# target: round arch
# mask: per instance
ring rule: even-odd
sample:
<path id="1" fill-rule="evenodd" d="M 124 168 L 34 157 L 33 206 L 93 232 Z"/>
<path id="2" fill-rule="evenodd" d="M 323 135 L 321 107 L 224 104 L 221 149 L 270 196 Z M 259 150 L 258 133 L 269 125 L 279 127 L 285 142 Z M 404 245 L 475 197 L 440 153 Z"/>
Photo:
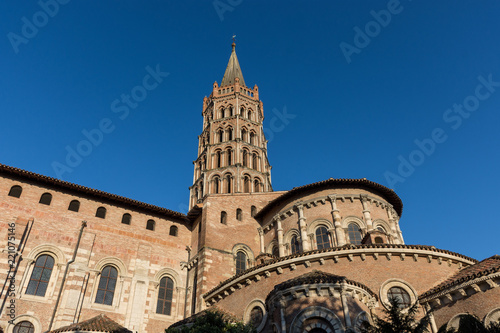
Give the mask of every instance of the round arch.
<path id="1" fill-rule="evenodd" d="M 326 332 L 331 333 L 345 332 L 343 325 L 339 318 L 329 309 L 319 306 L 311 306 L 299 312 L 293 320 L 290 329 L 290 333 L 299 333 L 308 332 L 316 328 L 315 323 L 309 324 L 305 327 L 303 327 L 308 319 L 317 318 L 321 319 L 327 322 L 331 327 L 327 327 Z"/>
<path id="2" fill-rule="evenodd" d="M 34 262 L 39 255 L 46 254 L 50 254 L 54 257 L 55 261 L 54 265 L 58 264 L 60 265 L 66 262 L 66 258 L 63 252 L 57 247 L 51 244 L 42 244 L 35 247 L 31 250 L 27 256 L 27 259 L 33 260 Z"/>
<path id="3" fill-rule="evenodd" d="M 307 230 L 307 234 L 311 234 L 315 233 L 315 230 L 320 226 L 324 226 L 328 229 L 333 229 L 334 227 L 333 223 L 330 221 L 326 219 L 317 219 L 308 225 Z"/>
<path id="4" fill-rule="evenodd" d="M 347 216 L 341 221 L 342 228 L 347 229 L 349 224 L 354 223 L 358 226 L 361 230 L 366 231 L 366 227 L 367 229 L 365 222 L 363 221 L 359 218 L 355 216 Z"/>
<path id="5" fill-rule="evenodd" d="M 5 332 L 8 333 L 13 333 L 14 327 L 19 323 L 23 321 L 27 321 L 33 324 L 34 328 L 34 332 L 39 333 L 37 332 L 42 332 L 42 326 L 40 321 L 37 317 L 30 315 L 27 314 L 23 314 L 18 316 L 11 321 L 8 321 L 7 324 Z"/>
<path id="6" fill-rule="evenodd" d="M 243 315 L 244 321 L 245 323 L 249 323 L 251 318 L 251 313 L 253 309 L 257 307 L 261 309 L 263 315 L 262 319 L 260 323 L 256 328 L 256 332 L 261 332 L 265 325 L 267 321 L 268 313 L 267 314 L 265 303 L 260 299 L 255 299 L 248 304 L 244 312 L 244 317 Z"/>
<path id="7" fill-rule="evenodd" d="M 375 229 L 380 226 L 384 229 L 387 234 L 391 234 L 391 228 L 389 224 L 385 220 L 381 219 L 377 219 L 373 221 L 373 228 Z"/>
<path id="8" fill-rule="evenodd" d="M 120 276 L 126 276 L 127 274 L 127 270 L 126 266 L 122 260 L 118 258 L 114 257 L 107 257 L 100 260 L 99 260 L 95 266 L 95 270 L 101 272 L 104 267 L 108 265 L 111 265 L 115 267 L 118 271 Z"/>

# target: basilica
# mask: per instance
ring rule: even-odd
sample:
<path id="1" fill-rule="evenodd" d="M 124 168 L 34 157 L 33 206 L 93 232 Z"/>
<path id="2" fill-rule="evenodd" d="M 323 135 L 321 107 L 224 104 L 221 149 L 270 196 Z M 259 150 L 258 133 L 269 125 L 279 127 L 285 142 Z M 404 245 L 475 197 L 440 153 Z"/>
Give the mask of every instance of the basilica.
<path id="1" fill-rule="evenodd" d="M 323 333 L 358 332 L 361 323 L 381 314 L 391 299 L 397 298 L 404 309 L 418 302 L 420 317 L 432 308 L 430 330 L 435 333 L 442 327 L 456 327 L 461 316 L 469 312 L 487 324 L 500 320 L 500 255 L 480 261 L 436 247 L 406 244 L 401 230 L 403 203 L 393 190 L 364 178 L 354 179 L 331 178 L 286 190 L 274 190 L 271 183 L 271 169 L 263 127 L 264 109 L 257 86 L 246 85 L 233 42 L 229 61 L 221 82 L 213 84 L 210 95 L 202 100 L 203 129 L 199 135 L 193 182 L 189 189 L 189 210 L 186 214 L 9 166 L 0 164 L 0 236 L 3 244 L 0 259 L 0 331 L 8 333 L 75 332 L 125 332 L 158 333 L 173 325 L 185 325 L 195 315 L 209 308 L 216 308 L 244 322 L 251 322 L 259 332 Z"/>

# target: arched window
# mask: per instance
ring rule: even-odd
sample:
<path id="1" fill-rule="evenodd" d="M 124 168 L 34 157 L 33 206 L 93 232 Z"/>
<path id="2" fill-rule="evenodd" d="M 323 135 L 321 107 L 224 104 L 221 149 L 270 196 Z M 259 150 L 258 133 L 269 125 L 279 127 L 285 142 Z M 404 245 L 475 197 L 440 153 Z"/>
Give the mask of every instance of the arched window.
<path id="1" fill-rule="evenodd" d="M 250 143 L 253 145 L 255 145 L 255 134 L 254 132 L 250 132 Z"/>
<path id="2" fill-rule="evenodd" d="M 244 178 L 244 192 L 246 193 L 250 193 L 250 185 L 251 183 L 250 178 L 247 174 Z"/>
<path id="3" fill-rule="evenodd" d="M 239 207 L 236 211 L 236 218 L 238 221 L 242 221 L 242 211 Z"/>
<path id="4" fill-rule="evenodd" d="M 229 116 L 233 116 L 233 107 L 231 106 L 230 105 L 228 109 L 229 113 Z"/>
<path id="5" fill-rule="evenodd" d="M 254 192 L 259 192 L 260 190 L 260 183 L 259 179 L 255 179 L 254 182 Z"/>
<path id="6" fill-rule="evenodd" d="M 16 198 L 20 198 L 22 191 L 22 187 L 18 185 L 13 185 L 15 186 L 12 186 L 8 194 L 8 196 L 14 197 Z"/>
<path id="7" fill-rule="evenodd" d="M 326 249 L 331 247 L 330 236 L 326 227 L 324 226 L 319 226 L 321 227 L 317 228 L 315 232 L 316 236 L 317 249 L 319 250 Z"/>
<path id="8" fill-rule="evenodd" d="M 127 213 L 126 213 L 124 214 L 123 214 L 122 218 L 121 223 L 125 224 L 130 225 L 131 221 L 131 215 Z"/>
<path id="9" fill-rule="evenodd" d="M 241 131 L 241 140 L 245 142 L 246 142 L 247 131 L 244 127 Z"/>
<path id="10" fill-rule="evenodd" d="M 226 151 L 227 159 L 227 166 L 233 165 L 232 164 L 232 151 L 233 150 L 229 149 Z"/>
<path id="11" fill-rule="evenodd" d="M 411 300 L 410 296 L 403 288 L 399 287 L 393 287 L 388 290 L 387 297 L 389 300 L 393 299 L 397 299 L 400 308 L 407 308 L 411 306 Z"/>
<path id="12" fill-rule="evenodd" d="M 213 180 L 213 188 L 214 192 L 212 193 L 219 193 L 219 177 L 214 177 Z"/>
<path id="13" fill-rule="evenodd" d="M 253 114 L 251 110 L 249 110 L 248 113 L 248 119 L 250 120 L 254 120 L 252 119 L 253 115 Z"/>
<path id="14" fill-rule="evenodd" d="M 383 239 L 380 237 L 375 237 L 375 244 L 381 244 L 383 243 Z"/>
<path id="15" fill-rule="evenodd" d="M 245 111 L 244 107 L 241 107 L 240 110 L 240 116 L 243 117 L 244 117 Z"/>
<path id="16" fill-rule="evenodd" d="M 231 175 L 229 174 L 228 173 L 225 177 L 225 182 L 226 186 L 225 193 L 231 193 L 232 185 Z"/>
<path id="17" fill-rule="evenodd" d="M 383 227 L 379 225 L 379 226 L 376 227 L 376 229 L 382 232 L 386 233 L 386 231 Z"/>
<path id="18" fill-rule="evenodd" d="M 272 255 L 276 257 L 280 257 L 279 252 L 279 248 L 276 244 L 274 247 L 273 245 L 272 251 Z"/>
<path id="19" fill-rule="evenodd" d="M 361 231 L 358 225 L 354 223 L 350 223 L 348 226 L 348 232 L 349 240 L 351 244 L 357 245 L 361 244 L 362 237 L 361 236 Z"/>
<path id="20" fill-rule="evenodd" d="M 156 312 L 160 314 L 169 315 L 171 314 L 172 302 L 173 296 L 174 284 L 172 279 L 168 277 L 163 277 L 160 282 L 158 293 L 157 307 Z"/>
<path id="21" fill-rule="evenodd" d="M 106 215 L 106 208 L 102 207 L 99 207 L 96 211 L 96 215 L 94 216 L 101 218 L 103 218 L 104 219 Z"/>
<path id="22" fill-rule="evenodd" d="M 219 118 L 224 118 L 224 109 L 222 106 L 219 111 Z"/>
<path id="23" fill-rule="evenodd" d="M 230 126 L 227 130 L 227 140 L 233 140 L 233 130 Z"/>
<path id="24" fill-rule="evenodd" d="M 146 229 L 149 230 L 154 231 L 155 229 L 155 221 L 151 219 L 147 221 Z"/>
<path id="25" fill-rule="evenodd" d="M 238 251 L 236 257 L 236 275 L 240 274 L 241 273 L 246 270 L 247 266 L 247 257 L 245 253 L 241 251 Z"/>
<path id="26" fill-rule="evenodd" d="M 68 208 L 68 210 L 76 212 L 78 212 L 80 207 L 80 202 L 77 200 L 72 200 L 69 205 Z"/>
<path id="27" fill-rule="evenodd" d="M 39 203 L 47 205 L 49 205 L 51 204 L 52 196 L 50 193 L 44 193 L 40 198 Z"/>
<path id="28" fill-rule="evenodd" d="M 251 216 L 253 217 L 255 216 L 257 212 L 257 208 L 256 207 L 252 205 L 251 208 Z"/>
<path id="29" fill-rule="evenodd" d="M 299 240 L 297 235 L 293 235 L 295 236 L 292 236 L 290 245 L 291 253 L 292 254 L 299 253 L 300 251 L 300 245 Z"/>
<path id="30" fill-rule="evenodd" d="M 53 270 L 54 260 L 52 256 L 48 255 L 42 255 L 37 258 L 26 290 L 26 294 L 38 296 L 45 296 L 46 290 Z"/>
<path id="31" fill-rule="evenodd" d="M 217 151 L 216 152 L 216 168 L 220 168 L 222 166 L 221 155 L 221 151 L 219 150 Z"/>
<path id="32" fill-rule="evenodd" d="M 169 231 L 169 235 L 172 236 L 178 236 L 178 230 L 177 226 L 171 226 Z"/>
<path id="33" fill-rule="evenodd" d="M 224 210 L 223 212 L 222 210 L 220 220 L 221 224 L 227 224 L 227 214 Z"/>
<path id="34" fill-rule="evenodd" d="M 248 167 L 248 154 L 247 150 L 243 149 L 243 166 Z"/>
<path id="35" fill-rule="evenodd" d="M 256 170 L 258 170 L 258 156 L 255 152 L 252 156 L 252 168 Z"/>
<path id="36" fill-rule="evenodd" d="M 13 333 L 34 333 L 34 326 L 31 322 L 27 321 L 21 321 L 15 325 L 13 329 Z"/>
<path id="37" fill-rule="evenodd" d="M 96 303 L 108 305 L 112 305 L 117 279 L 118 274 L 117 269 L 111 266 L 107 266 L 101 271 L 97 292 L 95 302 Z"/>

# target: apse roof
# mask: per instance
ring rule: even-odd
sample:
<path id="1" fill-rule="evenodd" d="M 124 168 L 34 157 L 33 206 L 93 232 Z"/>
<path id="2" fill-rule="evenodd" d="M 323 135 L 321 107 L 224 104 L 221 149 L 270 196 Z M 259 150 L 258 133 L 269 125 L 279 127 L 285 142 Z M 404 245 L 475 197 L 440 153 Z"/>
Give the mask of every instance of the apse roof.
<path id="1" fill-rule="evenodd" d="M 390 202 L 400 217 L 402 213 L 403 204 L 398 195 L 392 190 L 380 184 L 370 181 L 365 178 L 357 179 L 337 179 L 331 178 L 326 180 L 294 188 L 273 200 L 268 203 L 265 207 L 258 212 L 255 217 L 260 219 L 272 209 L 287 199 L 307 190 L 318 189 L 330 186 L 340 187 L 338 188 L 347 187 L 351 188 L 357 187 L 366 188 L 379 193 Z"/>
<path id="2" fill-rule="evenodd" d="M 49 333 L 70 332 L 97 332 L 120 333 L 131 333 L 133 332 L 115 322 L 104 314 L 101 314 L 97 316 L 82 322 L 73 324 L 66 326 L 60 328 L 52 331 Z"/>
<path id="3" fill-rule="evenodd" d="M 232 50 L 227 67 L 226 68 L 225 73 L 220 86 L 234 85 L 235 81 L 235 77 L 239 78 L 239 85 L 246 86 L 240 66 L 238 60 L 235 50 L 235 43 L 233 42 L 232 46 Z"/>
<path id="4" fill-rule="evenodd" d="M 486 276 L 490 274 L 500 272 L 500 255 L 494 255 L 475 264 L 467 267 L 463 269 L 458 272 L 435 287 L 422 294 L 419 298 L 422 299 L 432 295 L 449 288 L 480 277 Z"/>

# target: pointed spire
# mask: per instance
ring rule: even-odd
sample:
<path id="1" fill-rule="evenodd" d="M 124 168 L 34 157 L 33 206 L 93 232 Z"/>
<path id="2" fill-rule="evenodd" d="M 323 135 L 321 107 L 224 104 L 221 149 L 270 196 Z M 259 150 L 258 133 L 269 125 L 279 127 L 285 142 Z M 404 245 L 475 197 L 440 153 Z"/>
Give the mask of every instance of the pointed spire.
<path id="1" fill-rule="evenodd" d="M 242 86 L 246 86 L 243 77 L 241 69 L 238 60 L 235 50 L 235 43 L 233 40 L 232 46 L 232 50 L 226 70 L 223 78 L 221 84 L 221 86 L 233 85 L 235 82 L 235 78 L 239 78 L 239 84 Z"/>

